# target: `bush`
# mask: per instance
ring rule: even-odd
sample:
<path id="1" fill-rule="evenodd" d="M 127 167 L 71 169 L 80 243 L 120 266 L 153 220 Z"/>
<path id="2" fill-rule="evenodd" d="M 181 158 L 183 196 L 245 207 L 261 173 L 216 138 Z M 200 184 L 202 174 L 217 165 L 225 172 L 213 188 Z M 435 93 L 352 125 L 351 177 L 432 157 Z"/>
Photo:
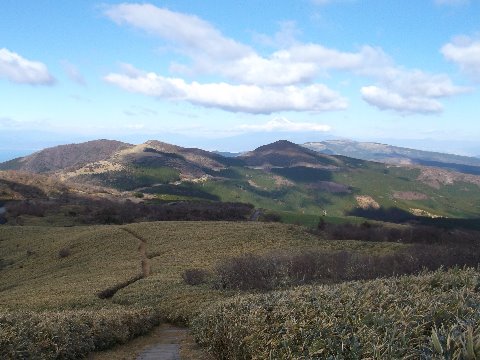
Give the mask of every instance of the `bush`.
<path id="1" fill-rule="evenodd" d="M 390 227 L 373 224 L 369 222 L 365 222 L 359 225 L 350 223 L 338 224 L 326 223 L 322 218 L 313 233 L 324 236 L 328 239 L 343 240 L 354 240 L 384 242 L 400 242 L 407 243 L 430 244 L 465 243 L 476 242 L 480 245 L 480 233 L 475 231 L 459 230 L 449 230 L 432 226 L 420 225 L 414 225 L 398 227 Z"/>
<path id="2" fill-rule="evenodd" d="M 284 287 L 313 283 L 322 283 L 326 284 L 357 280 L 366 280 L 397 275 L 405 275 L 418 273 L 423 270 L 435 270 L 441 267 L 450 268 L 457 266 L 470 266 L 477 267 L 480 263 L 480 249 L 475 247 L 455 246 L 451 247 L 439 246 L 413 245 L 406 249 L 400 250 L 393 254 L 375 255 L 364 254 L 351 251 L 323 252 L 315 251 L 305 251 L 294 254 L 286 254 L 272 253 L 261 256 L 249 254 L 224 260 L 216 268 L 214 284 L 220 289 L 253 290 L 267 291 Z"/>
<path id="3" fill-rule="evenodd" d="M 0 313 L 0 359 L 78 359 L 86 357 L 90 352 L 103 350 L 125 342 L 135 337 L 146 333 L 160 322 L 159 315 L 153 310 L 147 308 L 143 309 L 137 309 L 85 311 L 71 311 L 36 313 L 26 312 Z"/>
<path id="4" fill-rule="evenodd" d="M 280 286 L 285 277 L 283 273 L 283 264 L 282 260 L 274 255 L 262 256 L 252 254 L 248 254 L 243 256 L 228 259 L 219 264 L 216 268 L 216 273 L 217 277 L 215 283 L 216 287 L 222 289 L 228 289 L 249 290 L 253 289 L 262 290 L 271 290 Z"/>
<path id="5" fill-rule="evenodd" d="M 193 268 L 195 269 L 188 269 L 183 272 L 182 277 L 185 283 L 189 285 L 199 285 L 207 282 L 208 278 L 211 274 L 207 271 L 202 269 Z"/>
<path id="6" fill-rule="evenodd" d="M 366 282 L 351 282 L 327 286 L 302 286 L 290 290 L 251 295 L 236 296 L 223 302 L 216 303 L 192 321 L 192 330 L 197 341 L 208 349 L 216 358 L 223 359 L 430 359 L 478 359 L 480 355 L 480 291 L 480 271 L 472 269 L 454 269 L 446 272 L 440 271 L 418 275 L 375 280 Z"/>
<path id="7" fill-rule="evenodd" d="M 71 251 L 70 248 L 66 247 L 65 247 L 61 249 L 60 249 L 58 253 L 59 258 L 65 258 L 71 255 Z"/>

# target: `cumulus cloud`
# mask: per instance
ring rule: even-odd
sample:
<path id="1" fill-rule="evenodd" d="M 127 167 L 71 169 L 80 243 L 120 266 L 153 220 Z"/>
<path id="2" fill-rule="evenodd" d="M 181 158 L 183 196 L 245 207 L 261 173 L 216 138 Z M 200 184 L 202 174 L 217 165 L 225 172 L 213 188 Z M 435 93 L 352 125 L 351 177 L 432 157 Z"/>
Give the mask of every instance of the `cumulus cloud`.
<path id="1" fill-rule="evenodd" d="M 49 72 L 46 65 L 40 62 L 28 60 L 16 53 L 4 48 L 0 48 L 0 78 L 5 78 L 14 83 L 37 85 L 51 85 L 56 81 Z"/>
<path id="2" fill-rule="evenodd" d="M 196 56 L 203 54 L 209 57 L 225 59 L 232 58 L 236 58 L 252 52 L 250 48 L 231 39 L 225 37 L 214 27 L 209 23 L 194 15 L 186 14 L 175 12 L 149 4 L 122 4 L 111 6 L 106 8 L 105 14 L 114 21 L 119 24 L 126 24 L 143 30 L 149 33 L 171 42 L 180 47 L 182 51 L 188 54 Z"/>
<path id="3" fill-rule="evenodd" d="M 469 75 L 476 81 L 480 81 L 480 40 L 471 38 L 467 36 L 456 37 L 452 42 L 446 44 L 441 48 L 441 52 L 446 59 L 458 65 L 462 71 Z"/>
<path id="4" fill-rule="evenodd" d="M 404 70 L 396 68 L 385 69 L 379 79 L 380 86 L 366 86 L 361 88 L 362 98 L 368 103 L 382 110 L 392 110 L 404 114 L 422 113 L 426 114 L 433 113 L 438 113 L 443 111 L 443 106 L 437 99 L 449 97 L 470 91 L 470 88 L 455 86 L 447 75 L 439 74 L 430 74 L 417 70 Z"/>
<path id="5" fill-rule="evenodd" d="M 383 88 L 375 86 L 367 86 L 361 88 L 361 93 L 364 100 L 370 104 L 382 110 L 393 110 L 403 114 L 418 113 L 437 113 L 443 111 L 443 107 L 441 103 L 436 100 L 426 97 L 409 96 Z"/>
<path id="6" fill-rule="evenodd" d="M 301 32 L 297 26 L 296 22 L 292 21 L 283 21 L 279 23 L 281 29 L 272 36 L 266 34 L 254 33 L 253 36 L 255 41 L 263 45 L 282 48 L 291 46 L 297 43 L 297 36 L 301 34 Z"/>
<path id="7" fill-rule="evenodd" d="M 439 100 L 462 93 L 470 90 L 454 85 L 448 76 L 443 74 L 430 74 L 417 70 L 402 69 L 381 48 L 365 45 L 351 52 L 338 50 L 313 43 L 300 43 L 294 39 L 296 28 L 294 23 L 284 23 L 278 37 L 263 39 L 280 48 L 268 55 L 261 55 L 252 48 L 225 36 L 211 24 L 197 16 L 175 12 L 148 4 L 123 4 L 106 7 L 106 15 L 118 24 L 125 24 L 145 31 L 158 37 L 172 45 L 176 50 L 189 58 L 191 63 L 172 63 L 169 70 L 179 75 L 211 74 L 224 78 L 225 82 L 208 83 L 188 82 L 180 78 L 140 72 L 129 65 L 125 65 L 123 74 L 111 74 L 106 77 L 107 81 L 130 91 L 172 100 L 182 100 L 204 106 L 251 113 L 269 113 L 279 111 L 320 111 L 346 109 L 347 101 L 336 92 L 315 81 L 322 76 L 329 76 L 331 71 L 342 71 L 369 79 L 374 83 L 361 89 L 362 97 L 366 102 L 383 110 L 389 109 L 403 114 L 416 113 L 430 114 L 440 112 L 444 109 Z M 471 73 L 474 65 L 467 55 L 461 55 L 457 48 L 457 57 Z M 320 4 L 327 4 L 330 0 L 315 0 Z"/>
<path id="8" fill-rule="evenodd" d="M 231 80 L 241 83 L 270 86 L 298 84 L 312 82 L 316 76 L 329 70 L 337 70 L 358 69 L 390 61 L 380 49 L 364 46 L 357 52 L 343 52 L 314 44 L 296 44 L 294 40 L 295 25 L 289 22 L 282 23 L 282 28 L 275 42 L 281 42 L 285 48 L 275 52 L 268 56 L 261 56 L 250 47 L 225 36 L 209 23 L 193 15 L 184 14 L 164 9 L 148 4 L 123 4 L 106 8 L 106 15 L 118 24 L 126 24 L 145 31 L 173 44 L 180 52 L 190 57 L 195 71 L 218 74 L 219 73 Z M 170 69 L 182 73 L 187 73 L 191 72 L 187 65 L 174 63 Z"/>
<path id="9" fill-rule="evenodd" d="M 282 111 L 322 111 L 346 109 L 347 101 L 336 92 L 321 84 L 315 84 L 303 87 L 292 86 L 276 87 L 263 87 L 255 85 L 232 85 L 224 82 L 212 83 L 187 82 L 182 79 L 165 77 L 151 72 L 149 73 L 138 71 L 126 73 L 113 73 L 106 76 L 105 80 L 128 91 L 164 99 L 179 101 L 186 101 L 197 105 L 220 108 L 228 111 L 258 114 L 267 114 Z"/>
<path id="10" fill-rule="evenodd" d="M 306 83 L 312 82 L 319 74 L 324 74 L 330 70 L 349 70 L 359 72 L 364 72 L 368 69 L 375 69 L 390 64 L 391 59 L 380 49 L 364 45 L 358 52 L 343 52 L 316 44 L 299 44 L 275 52 L 269 57 L 262 57 L 257 54 L 250 55 L 231 62 L 230 66 L 225 67 L 222 73 L 226 76 L 237 81 L 265 85 L 280 85 Z"/>
<path id="11" fill-rule="evenodd" d="M 320 132 L 326 132 L 331 130 L 331 126 L 309 122 L 295 122 L 291 121 L 286 118 L 282 117 L 277 117 L 279 118 L 274 118 L 265 123 L 261 124 L 249 125 L 245 124 L 238 127 L 239 130 L 253 131 L 260 132 L 270 132 L 274 131 L 287 132 L 305 132 L 309 131 Z"/>

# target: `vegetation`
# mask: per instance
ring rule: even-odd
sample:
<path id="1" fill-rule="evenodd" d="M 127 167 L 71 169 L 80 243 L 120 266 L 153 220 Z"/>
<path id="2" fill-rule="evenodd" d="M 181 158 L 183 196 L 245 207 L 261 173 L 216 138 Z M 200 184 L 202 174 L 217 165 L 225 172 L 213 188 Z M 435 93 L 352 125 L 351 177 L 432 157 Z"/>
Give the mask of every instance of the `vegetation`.
<path id="1" fill-rule="evenodd" d="M 188 269 L 197 268 L 212 271 L 218 263 L 229 257 L 238 256 L 246 252 L 260 255 L 276 250 L 291 251 L 299 249 L 314 249 L 328 251 L 347 249 L 377 253 L 393 251 L 403 245 L 385 243 L 371 244 L 353 241 L 322 241 L 298 227 L 273 223 L 219 222 L 155 222 L 116 226 L 53 227 L 0 226 L 0 252 L 3 258 L 0 273 L 0 337 L 4 344 L 10 344 L 8 349 L 31 349 L 33 358 L 37 341 L 43 341 L 35 331 L 22 332 L 31 320 L 31 329 L 42 329 L 45 342 L 63 347 L 64 338 L 55 338 L 56 330 L 45 330 L 55 324 L 48 321 L 50 314 L 65 318 L 65 323 L 73 329 L 83 329 L 83 323 L 88 316 L 84 312 L 112 318 L 106 323 L 122 323 L 123 313 L 128 318 L 130 311 L 144 311 L 149 308 L 160 319 L 187 324 L 208 305 L 234 295 L 234 291 L 213 288 L 209 284 L 187 285 L 182 277 Z M 146 257 L 150 271 L 147 277 L 138 277 Z M 70 256 L 59 258 L 59 249 L 70 248 Z M 102 299 L 100 295 L 113 289 L 114 294 L 108 299 Z M 112 327 L 112 339 L 108 344 L 114 344 L 120 340 L 114 340 L 115 331 Z M 140 242 L 145 244 L 144 253 L 145 259 L 139 249 Z M 71 342 L 83 341 L 71 336 Z"/>
<path id="2" fill-rule="evenodd" d="M 471 266 L 476 267 L 480 262 L 480 251 L 477 243 L 468 247 L 426 246 L 421 245 L 411 246 L 392 253 L 372 255 L 345 250 L 325 252 L 311 250 L 307 251 L 280 253 L 272 253 L 261 255 L 248 254 L 237 257 L 227 259 L 218 264 L 212 277 L 213 285 L 222 289 L 255 290 L 266 291 L 311 283 L 322 283 L 326 284 L 337 283 L 354 280 L 366 280 L 392 276 L 418 273 L 423 270 L 433 270 L 458 266 Z M 205 275 L 200 283 L 207 282 Z"/>
<path id="3" fill-rule="evenodd" d="M 84 310 L 49 312 L 38 313 L 34 312 L 18 312 L 0 313 L 0 358 L 5 359 L 23 359 L 27 358 L 42 359 L 82 359 L 91 352 L 106 349 L 118 344 L 124 343 L 137 336 L 148 333 L 153 327 L 159 324 L 159 315 L 154 311 L 148 308 L 133 310 L 104 309 L 93 311 Z"/>
<path id="4" fill-rule="evenodd" d="M 480 273 L 475 270 L 453 269 L 447 272 L 440 270 L 433 273 L 360 282 L 351 282 L 328 286 L 304 286 L 289 290 L 257 295 L 238 296 L 212 306 L 194 320 L 192 326 L 198 341 L 207 347 L 218 359 L 306 359 L 313 358 L 336 359 L 403 359 L 408 358 L 475 359 L 480 356 L 480 335 L 478 328 L 480 321 L 480 295 L 479 291 Z"/>
<path id="5" fill-rule="evenodd" d="M 226 220 L 235 221 L 248 219 L 253 209 L 252 205 L 241 203 L 214 202 L 204 201 L 187 201 L 163 202 L 159 201 L 141 202 L 134 202 L 128 199 L 123 201 L 98 198 L 99 199 L 87 199 L 75 197 L 65 197 L 58 199 L 8 202 L 5 215 L 10 224 L 23 225 L 61 225 L 65 226 L 99 224 L 124 224 L 145 221 L 169 221 L 178 220 L 211 221 Z"/>

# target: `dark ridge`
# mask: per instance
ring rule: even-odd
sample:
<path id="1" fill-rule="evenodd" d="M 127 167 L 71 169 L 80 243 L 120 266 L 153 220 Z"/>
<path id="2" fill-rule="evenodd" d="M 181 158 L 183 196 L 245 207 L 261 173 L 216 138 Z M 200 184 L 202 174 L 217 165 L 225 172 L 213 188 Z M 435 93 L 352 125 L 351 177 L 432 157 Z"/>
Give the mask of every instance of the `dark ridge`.
<path id="1" fill-rule="evenodd" d="M 78 167 L 90 163 L 108 159 L 119 150 L 132 146 L 132 145 L 118 141 L 101 139 L 77 144 L 62 145 L 42 150 L 34 153 L 28 156 L 11 160 L 4 163 L 0 164 L 0 170 L 20 170 L 37 173 L 42 173 L 65 169 Z"/>

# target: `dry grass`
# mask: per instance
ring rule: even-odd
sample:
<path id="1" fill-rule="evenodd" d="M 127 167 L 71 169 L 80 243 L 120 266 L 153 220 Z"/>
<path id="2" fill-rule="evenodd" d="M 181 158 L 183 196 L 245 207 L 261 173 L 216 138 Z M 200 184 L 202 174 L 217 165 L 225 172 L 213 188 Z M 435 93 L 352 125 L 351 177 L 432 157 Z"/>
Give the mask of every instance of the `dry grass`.
<path id="1" fill-rule="evenodd" d="M 273 292 L 262 295 L 239 296 L 213 306 L 193 321 L 193 329 L 197 339 L 219 359 L 420 359 L 480 359 L 480 271 L 455 269 L 447 272 L 439 271 L 427 274 L 361 282 L 354 282 L 328 286 L 305 286 L 286 291 Z"/>
<path id="2" fill-rule="evenodd" d="M 211 271 L 221 260 L 249 253 L 263 255 L 276 251 L 284 252 L 349 250 L 354 252 L 374 254 L 387 254 L 409 245 L 370 242 L 323 240 L 296 226 L 273 223 L 233 222 L 155 222 L 115 226 L 91 226 L 66 228 L 54 227 L 0 227 L 0 251 L 5 265 L 0 272 L 0 311 L 7 317 L 22 320 L 13 325 L 15 335 L 30 321 L 35 324 L 51 314 L 60 314 L 73 329 L 82 324 L 80 314 L 88 310 L 93 313 L 110 314 L 111 318 L 106 315 L 105 321 L 115 324 L 124 321 L 122 313 L 128 318 L 129 312 L 149 308 L 156 314 L 156 319 L 164 318 L 170 321 L 187 324 L 202 312 L 205 307 L 240 294 L 235 291 L 226 291 L 213 288 L 207 284 L 193 286 L 185 284 L 182 275 L 187 269 L 196 268 Z M 138 250 L 139 237 L 145 241 L 145 253 L 150 265 L 150 275 L 117 291 L 110 300 L 99 299 L 97 293 L 123 282 L 141 273 L 142 257 Z M 21 339 L 30 347 L 39 340 L 30 332 L 23 337 L 1 333 L 0 339 Z M 58 251 L 63 248 L 69 248 L 71 252 L 68 257 L 59 258 Z M 252 334 L 260 336 L 255 340 L 263 347 L 261 333 L 255 330 Z M 234 313 L 241 321 L 247 314 Z M 26 316 L 19 313 L 28 310 L 30 315 Z M 121 342 L 112 340 L 109 344 Z M 80 345 L 84 340 L 78 339 Z M 54 332 L 46 332 L 54 336 Z"/>

